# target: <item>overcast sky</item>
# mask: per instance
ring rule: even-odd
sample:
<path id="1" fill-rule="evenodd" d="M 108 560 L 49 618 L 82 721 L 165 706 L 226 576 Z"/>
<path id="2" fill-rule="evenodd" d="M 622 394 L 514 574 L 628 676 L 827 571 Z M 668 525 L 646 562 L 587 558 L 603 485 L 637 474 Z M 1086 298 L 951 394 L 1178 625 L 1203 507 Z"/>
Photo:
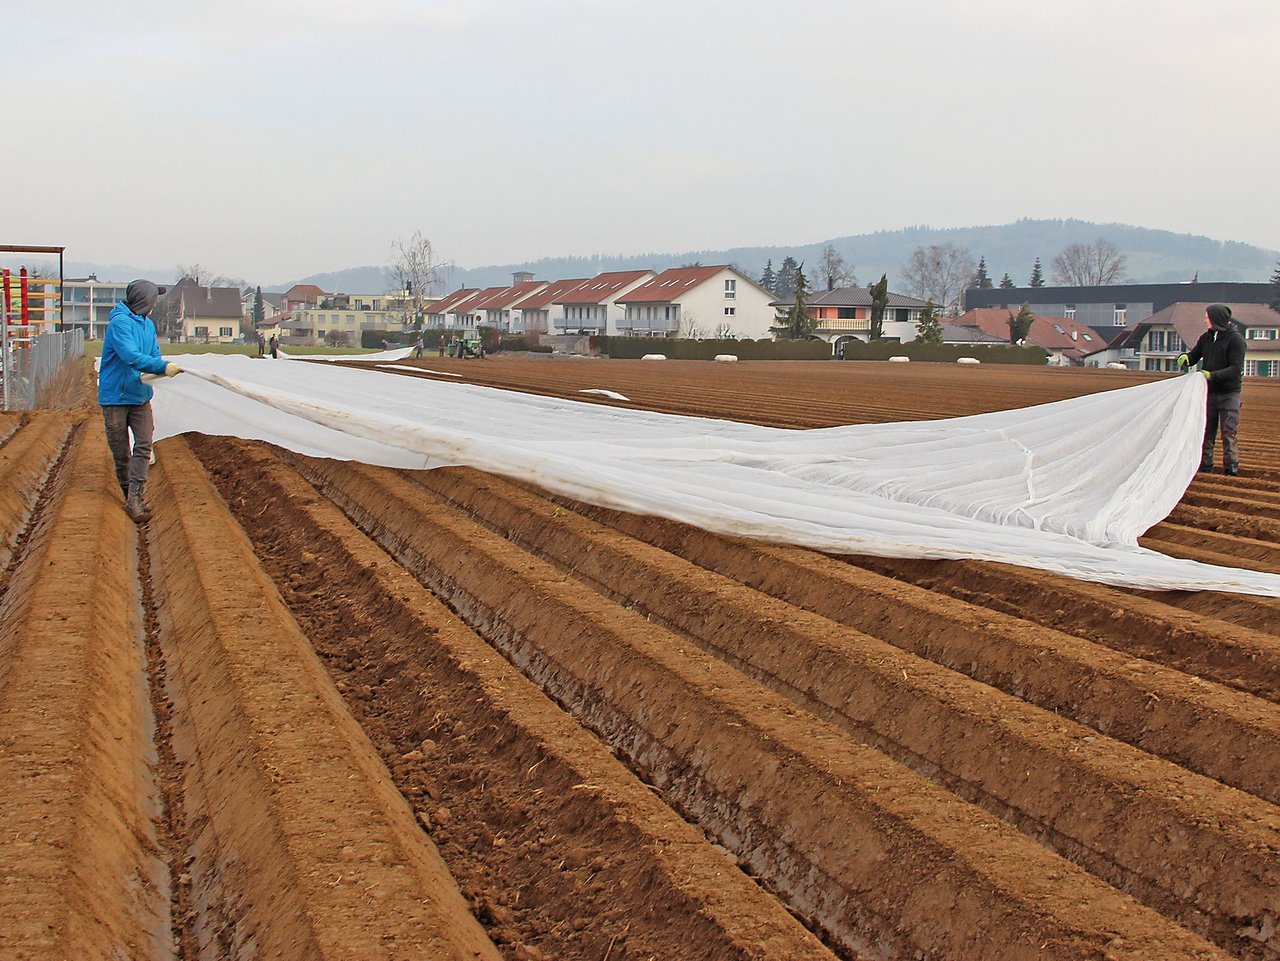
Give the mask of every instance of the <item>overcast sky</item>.
<path id="1" fill-rule="evenodd" d="M 350 266 L 388 263 L 393 242 L 421 229 L 442 257 L 466 267 L 566 254 L 668 252 L 743 245 L 794 244 L 915 224 L 954 226 L 1003 223 L 1022 217 L 1067 217 L 1161 228 L 1280 248 L 1280 202 L 1277 198 L 1280 2 L 1271 0 L 1070 0 L 1038 4 L 1004 0 L 644 0 L 223 0 L 182 4 L 164 0 L 5 2 L 0 77 L 8 119 L 2 129 L 0 243 L 64 244 L 69 260 L 162 267 L 188 262 L 263 284 Z"/>

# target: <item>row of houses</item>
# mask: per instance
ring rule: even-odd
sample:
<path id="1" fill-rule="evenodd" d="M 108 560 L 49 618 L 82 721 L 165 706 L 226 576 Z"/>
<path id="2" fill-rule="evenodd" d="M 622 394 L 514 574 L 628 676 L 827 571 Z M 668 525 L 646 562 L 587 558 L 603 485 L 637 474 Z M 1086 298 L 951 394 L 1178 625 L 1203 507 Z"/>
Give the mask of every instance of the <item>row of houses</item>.
<path id="1" fill-rule="evenodd" d="M 1269 284 L 1206 283 L 1094 287 L 973 290 L 966 292 L 967 312 L 944 325 L 945 344 L 1008 343 L 1010 316 L 1026 302 L 1036 316 L 1025 342 L 1046 349 L 1052 364 L 1102 366 L 1115 362 L 1134 370 L 1168 371 L 1204 330 L 1204 310 L 1210 302 L 1227 302 L 1243 329 L 1247 347 L 1245 373 L 1252 377 L 1280 377 L 1280 315 L 1264 304 L 1274 293 Z M 543 282 L 521 271 L 507 287 L 463 288 L 425 306 L 424 326 L 457 331 L 487 325 L 509 333 L 768 338 L 778 310 L 789 305 L 729 265 L 698 266 L 652 270 L 605 272 L 592 277 Z M 407 298 L 397 293 L 354 295 L 327 292 L 315 285 L 300 284 L 281 294 L 262 293 L 264 319 L 258 331 L 250 323 L 256 295 L 233 287 L 206 286 L 186 277 L 167 290 L 156 313 L 161 326 L 176 340 L 224 344 L 275 335 L 285 344 L 359 343 L 363 331 L 400 332 L 409 316 Z M 844 341 L 870 338 L 871 297 L 864 287 L 847 287 L 815 294 L 808 303 L 814 334 L 839 354 Z M 103 282 L 94 277 L 64 280 L 61 299 L 63 328 L 82 328 L 90 339 L 100 337 L 114 304 L 125 297 L 126 283 Z M 925 302 L 891 292 L 882 335 L 905 342 L 913 341 Z"/>

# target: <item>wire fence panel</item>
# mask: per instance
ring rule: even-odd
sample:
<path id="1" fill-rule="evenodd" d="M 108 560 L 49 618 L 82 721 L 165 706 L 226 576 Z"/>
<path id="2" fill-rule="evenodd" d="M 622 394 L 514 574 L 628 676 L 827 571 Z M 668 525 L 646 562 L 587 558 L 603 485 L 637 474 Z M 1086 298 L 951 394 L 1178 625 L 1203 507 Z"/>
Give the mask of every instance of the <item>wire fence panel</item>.
<path id="1" fill-rule="evenodd" d="M 30 410 L 36 407 L 39 397 L 65 363 L 79 359 L 84 354 L 84 331 L 76 329 L 62 332 L 42 334 L 27 342 L 15 344 L 11 339 L 0 350 L 0 406 L 5 410 Z"/>

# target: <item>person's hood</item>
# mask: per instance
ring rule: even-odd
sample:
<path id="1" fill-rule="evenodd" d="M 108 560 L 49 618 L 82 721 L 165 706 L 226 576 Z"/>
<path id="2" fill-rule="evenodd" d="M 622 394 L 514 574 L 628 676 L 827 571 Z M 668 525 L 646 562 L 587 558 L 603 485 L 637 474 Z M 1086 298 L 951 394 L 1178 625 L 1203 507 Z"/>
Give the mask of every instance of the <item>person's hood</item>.
<path id="1" fill-rule="evenodd" d="M 161 291 L 159 287 L 151 281 L 138 279 L 131 282 L 126 289 L 125 302 L 129 309 L 138 315 L 144 317 L 149 316 L 158 301 Z"/>
<path id="2" fill-rule="evenodd" d="M 1229 331 L 1233 329 L 1232 314 L 1231 310 L 1226 304 L 1212 304 L 1207 309 L 1207 315 L 1214 330 Z"/>

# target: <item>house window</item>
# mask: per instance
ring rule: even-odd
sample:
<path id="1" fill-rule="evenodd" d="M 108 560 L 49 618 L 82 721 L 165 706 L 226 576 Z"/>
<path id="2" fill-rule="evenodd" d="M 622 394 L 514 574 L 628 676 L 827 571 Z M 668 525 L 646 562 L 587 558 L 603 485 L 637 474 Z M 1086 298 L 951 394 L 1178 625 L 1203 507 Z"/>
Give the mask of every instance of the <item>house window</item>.
<path id="1" fill-rule="evenodd" d="M 1076 315 L 1076 307 L 1073 303 L 1065 306 L 1064 315 L 1066 319 L 1074 320 Z"/>
<path id="2" fill-rule="evenodd" d="M 354 327 L 355 323 L 355 314 L 346 314 L 346 325 Z"/>
<path id="3" fill-rule="evenodd" d="M 736 307 L 724 307 L 724 316 L 735 316 L 736 312 Z"/>
<path id="4" fill-rule="evenodd" d="M 1148 351 L 1163 352 L 1165 349 L 1165 332 L 1161 330 L 1151 330 L 1148 335 Z"/>
<path id="5" fill-rule="evenodd" d="M 1126 326 L 1127 305 L 1123 304 L 1116 304 L 1114 308 L 1113 321 L 1113 326 Z"/>
<path id="6" fill-rule="evenodd" d="M 326 330 L 316 330 L 316 337 L 319 339 L 323 339 L 326 335 Z"/>
<path id="7" fill-rule="evenodd" d="M 1156 371 L 1160 370 L 1160 360 L 1155 358 L 1146 358 L 1144 364 L 1144 369 L 1148 371 Z"/>
<path id="8" fill-rule="evenodd" d="M 837 319 L 856 319 L 857 315 L 857 311 L 856 308 L 848 307 L 837 308 Z"/>
<path id="9" fill-rule="evenodd" d="M 1278 330 L 1274 328 L 1249 328 L 1246 333 L 1247 338 L 1253 340 L 1277 340 Z"/>
<path id="10" fill-rule="evenodd" d="M 196 326 L 194 329 L 194 336 L 201 337 L 207 337 L 210 329 L 206 326 Z"/>
<path id="11" fill-rule="evenodd" d="M 736 296 L 736 279 L 725 279 L 725 286 L 724 295 L 726 299 L 734 299 Z"/>
<path id="12" fill-rule="evenodd" d="M 233 337 L 233 332 L 231 327 L 219 327 L 219 337 Z"/>

